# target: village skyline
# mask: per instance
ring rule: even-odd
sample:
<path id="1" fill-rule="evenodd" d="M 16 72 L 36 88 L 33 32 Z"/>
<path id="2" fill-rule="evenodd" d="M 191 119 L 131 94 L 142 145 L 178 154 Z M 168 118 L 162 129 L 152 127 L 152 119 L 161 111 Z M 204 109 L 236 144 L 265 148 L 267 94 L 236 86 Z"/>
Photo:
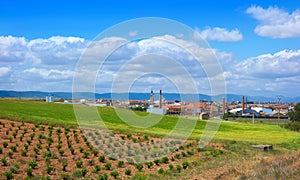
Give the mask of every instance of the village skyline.
<path id="1" fill-rule="evenodd" d="M 122 62 L 133 60 L 143 52 L 152 53 L 165 53 L 177 58 L 182 62 L 182 67 L 192 69 L 188 72 L 193 76 L 198 92 L 193 93 L 210 94 L 211 89 L 209 79 L 224 78 L 226 86 L 226 93 L 253 96 L 264 96 L 275 97 L 279 95 L 287 97 L 297 97 L 300 86 L 299 80 L 300 74 L 300 51 L 299 47 L 300 27 L 300 17 L 298 2 L 248 1 L 237 1 L 217 2 L 188 0 L 184 1 L 160 2 L 161 1 L 142 2 L 134 1 L 129 4 L 122 2 L 105 2 L 89 1 L 88 3 L 51 1 L 47 2 L 32 1 L 28 2 L 16 1 L 6 1 L 0 2 L 0 90 L 59 92 L 72 92 L 72 84 L 77 64 L 82 54 L 98 34 L 120 23 L 137 18 L 150 17 L 158 17 L 181 23 L 194 31 L 198 38 L 207 43 L 210 53 L 214 55 L 223 71 L 211 77 L 207 75 L 201 65 L 191 63 L 189 55 L 167 44 L 157 42 L 157 37 L 152 37 L 129 42 L 112 55 L 103 69 L 99 69 L 99 74 L 95 80 L 95 92 L 103 93 L 111 91 L 111 86 Z M 162 89 L 166 92 L 178 92 L 172 80 L 188 81 L 177 72 L 178 68 L 172 67 L 166 59 L 152 62 L 151 59 L 143 59 L 143 63 L 132 61 L 132 65 L 127 67 L 127 72 L 135 72 L 140 73 L 148 69 L 168 69 L 170 77 L 157 74 L 148 74 L 137 78 L 132 73 L 122 77 L 124 82 L 136 78 L 129 91 L 140 92 L 148 92 L 150 88 Z M 119 37 L 107 37 L 104 44 L 111 45 L 120 41 L 133 39 L 143 33 L 138 31 L 138 26 L 123 32 L 129 38 Z M 162 37 L 187 45 L 191 41 L 180 41 L 182 34 L 173 35 L 169 33 Z M 205 60 L 210 61 L 211 55 Z"/>

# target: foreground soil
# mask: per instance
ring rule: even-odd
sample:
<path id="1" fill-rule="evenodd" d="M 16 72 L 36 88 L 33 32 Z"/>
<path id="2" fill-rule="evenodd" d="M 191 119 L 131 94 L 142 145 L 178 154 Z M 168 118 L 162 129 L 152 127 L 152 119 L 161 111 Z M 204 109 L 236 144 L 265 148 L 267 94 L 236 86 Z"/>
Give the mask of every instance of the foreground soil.
<path id="1" fill-rule="evenodd" d="M 61 127 L 55 127 L 42 124 L 24 123 L 24 122 L 1 119 L 0 122 L 0 161 L 0 179 L 116 179 L 217 179 L 300 179 L 300 154 L 299 150 L 293 151 L 285 149 L 281 147 L 275 147 L 275 151 L 265 152 L 251 149 L 249 144 L 241 144 L 234 141 L 226 142 L 211 143 L 204 149 L 198 149 L 198 141 L 192 140 L 187 141 L 183 144 L 179 144 L 176 140 L 170 140 L 164 144 L 156 137 L 150 137 L 140 134 L 109 133 L 99 130 L 85 130 L 77 128 L 72 129 Z"/>

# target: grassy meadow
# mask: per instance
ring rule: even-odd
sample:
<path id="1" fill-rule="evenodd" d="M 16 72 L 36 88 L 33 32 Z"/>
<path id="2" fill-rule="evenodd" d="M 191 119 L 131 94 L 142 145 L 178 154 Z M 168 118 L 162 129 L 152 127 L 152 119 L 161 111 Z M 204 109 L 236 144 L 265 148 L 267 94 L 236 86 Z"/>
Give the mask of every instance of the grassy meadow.
<path id="1" fill-rule="evenodd" d="M 0 131 L 1 135 L 0 152 L 0 166 L 4 172 L 0 174 L 0 179 L 10 179 L 23 177 L 27 175 L 26 179 L 42 179 L 47 177 L 51 179 L 67 179 L 71 177 L 75 179 L 86 177 L 98 177 L 98 179 L 107 179 L 108 176 L 114 179 L 150 179 L 156 180 L 177 179 L 300 179 L 300 162 L 295 160 L 300 158 L 300 133 L 285 129 L 277 125 L 267 124 L 261 122 L 254 124 L 247 122 L 224 121 L 220 123 L 216 121 L 203 121 L 193 117 L 163 116 L 109 107 L 91 107 L 84 105 L 76 105 L 56 103 L 48 103 L 39 101 L 7 99 L 0 99 Z M 126 170 L 124 166 L 124 161 L 105 154 L 106 161 L 101 160 L 104 156 L 103 152 L 109 149 L 122 150 L 117 153 L 132 155 L 134 145 L 144 152 L 147 158 L 157 153 L 158 144 L 156 143 L 157 137 L 164 137 L 172 132 L 176 129 L 174 136 L 190 135 L 191 140 L 178 147 L 176 151 L 160 159 L 142 164 L 133 164 L 126 159 Z M 214 137 L 211 143 L 204 148 L 198 148 L 198 141 L 206 132 Z M 262 151 L 251 148 L 252 144 L 270 144 L 275 148 L 271 151 Z M 133 146 L 125 146 L 119 147 L 119 143 L 111 138 L 115 134 L 119 137 L 123 136 L 123 142 L 132 142 Z M 97 128 L 97 131 L 83 135 L 83 129 L 78 130 L 79 127 Z M 204 130 L 208 124 L 219 127 L 217 132 Z M 94 143 L 100 145 L 96 151 L 87 138 L 95 138 Z M 102 128 L 107 128 L 115 132 L 108 134 L 103 133 Z M 51 159 L 43 156 L 50 153 L 54 154 L 58 157 Z M 143 147 L 146 143 L 153 144 L 153 150 Z M 40 168 L 29 168 L 33 163 L 38 163 Z M 83 162 L 84 166 L 76 167 L 79 162 Z M 31 146 L 25 144 L 31 142 L 29 136 L 33 140 Z M 63 163 L 67 166 L 67 170 L 62 168 Z M 142 139 L 146 142 L 134 142 Z M 111 164 L 114 168 L 106 167 Z M 64 163 L 58 162 L 63 159 Z M 21 121 L 14 122 L 8 120 Z"/>
<path id="2" fill-rule="evenodd" d="M 144 120 L 146 123 L 147 128 L 131 126 L 127 124 L 136 123 L 140 119 L 147 117 L 150 114 L 143 112 L 135 112 L 136 118 L 131 121 L 125 121 L 121 120 L 114 109 L 110 107 L 90 107 L 83 105 L 78 105 L 76 106 L 86 112 L 88 121 L 80 120 L 80 123 L 86 123 L 93 126 L 103 126 L 103 122 L 108 129 L 123 132 L 132 132 L 145 134 L 155 136 L 164 136 L 170 133 L 174 128 L 178 129 L 178 132 L 185 131 L 185 127 L 194 127 L 190 137 L 192 139 L 200 139 L 207 122 L 190 118 L 181 118 L 179 123 L 179 118 L 175 116 L 165 116 L 161 117 L 157 115 L 152 115 Z M 78 125 L 74 112 L 73 105 L 68 104 L 52 103 L 24 100 L 16 100 L 0 99 L 0 117 L 5 118 L 19 120 L 29 122 L 46 124 L 71 127 L 77 127 Z M 299 139 L 300 137 L 299 133 L 287 130 L 276 125 L 232 122 L 223 121 L 220 126 L 214 138 L 215 140 L 236 141 L 240 141 L 252 143 L 260 143 L 279 144 L 291 142 Z M 122 118 L 126 119 L 127 114 L 131 118 L 129 113 L 133 112 L 126 110 L 120 110 L 122 114 Z M 100 120 L 97 113 L 94 115 L 89 115 L 96 109 L 103 121 Z M 81 119 L 81 117 L 76 118 Z M 176 126 L 177 123 L 180 124 Z"/>

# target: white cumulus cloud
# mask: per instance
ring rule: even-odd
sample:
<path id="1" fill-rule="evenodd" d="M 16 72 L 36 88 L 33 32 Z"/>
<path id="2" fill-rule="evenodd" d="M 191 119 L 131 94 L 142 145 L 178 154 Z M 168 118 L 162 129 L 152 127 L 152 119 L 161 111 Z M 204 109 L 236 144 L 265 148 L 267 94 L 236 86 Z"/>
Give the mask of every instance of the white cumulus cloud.
<path id="1" fill-rule="evenodd" d="M 23 37 L 4 36 L 0 36 L 0 62 L 5 63 L 10 63 L 15 62 L 20 63 L 24 61 L 28 56 L 28 49 L 27 45 L 28 41 Z"/>
<path id="2" fill-rule="evenodd" d="M 0 67 L 0 77 L 2 77 L 8 74 L 11 70 L 11 68 L 9 67 Z"/>
<path id="3" fill-rule="evenodd" d="M 249 14 L 259 22 L 259 23 L 255 28 L 254 32 L 259 35 L 261 36 L 275 38 L 282 38 L 299 37 L 300 35 L 300 10 L 296 10 L 291 13 L 289 13 L 283 10 L 276 7 L 270 7 L 266 9 L 263 8 L 259 6 L 250 6 L 245 12 Z"/>
<path id="4" fill-rule="evenodd" d="M 73 77 L 73 71 L 69 70 L 64 70 L 50 69 L 46 69 L 30 68 L 32 69 L 28 69 L 24 70 L 24 73 L 31 74 L 34 76 L 38 76 L 36 78 L 40 77 L 47 80 L 60 80 L 69 79 Z"/>
<path id="5" fill-rule="evenodd" d="M 271 96 L 275 94 L 284 94 L 288 96 L 298 96 L 297 89 L 300 89 L 299 76 L 300 78 L 300 50 L 283 50 L 272 54 L 264 54 L 254 57 L 248 58 L 233 65 L 224 72 L 224 75 L 226 79 L 227 89 L 229 92 L 241 94 L 249 94 L 256 95 L 258 94 L 267 96 Z"/>
<path id="6" fill-rule="evenodd" d="M 230 42 L 239 41 L 243 39 L 243 36 L 238 29 L 228 30 L 224 28 L 216 27 L 213 28 L 209 27 L 205 29 L 200 31 L 198 30 L 196 31 L 197 35 L 204 39 L 208 41 L 215 41 Z"/>
<path id="7" fill-rule="evenodd" d="M 263 78 L 272 78 L 272 79 L 280 77 L 288 77 L 295 76 L 300 74 L 300 50 L 283 50 L 273 54 L 265 54 L 247 59 L 239 63 L 235 66 L 238 72 L 256 77 Z"/>

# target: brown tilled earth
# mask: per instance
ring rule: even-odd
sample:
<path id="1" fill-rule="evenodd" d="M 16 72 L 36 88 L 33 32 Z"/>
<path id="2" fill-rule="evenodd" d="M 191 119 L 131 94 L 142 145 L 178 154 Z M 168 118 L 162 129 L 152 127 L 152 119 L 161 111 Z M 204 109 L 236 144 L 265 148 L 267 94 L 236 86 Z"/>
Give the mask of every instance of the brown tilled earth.
<path id="1" fill-rule="evenodd" d="M 148 137 L 138 134 L 124 134 L 120 133 L 110 134 L 106 134 L 102 131 L 88 131 L 84 134 L 79 128 L 75 129 L 71 129 L 60 127 L 54 127 L 40 124 L 36 125 L 32 123 L 24 123 L 16 121 L 1 119 L 0 130 L 0 147 L 3 151 L 0 155 L 0 179 L 6 179 L 5 173 L 14 170 L 17 166 L 18 172 L 11 173 L 15 179 L 23 179 L 28 176 L 26 170 L 30 161 L 36 161 L 37 165 L 32 171 L 33 177 L 38 179 L 48 177 L 51 179 L 60 179 L 63 173 L 71 178 L 76 178 L 75 171 L 80 171 L 84 168 L 88 169 L 85 178 L 97 179 L 100 175 L 107 174 L 109 179 L 115 179 L 109 174 L 113 171 L 118 172 L 118 178 L 123 179 L 132 179 L 138 171 L 135 165 L 127 162 L 127 160 L 121 158 L 129 151 L 140 150 L 145 151 L 147 155 L 141 156 L 141 160 L 146 161 L 152 161 L 158 157 L 155 149 L 164 144 L 156 143 L 160 138 Z M 168 161 L 164 163 L 160 162 L 159 165 L 154 165 L 149 168 L 144 164 L 141 172 L 149 175 L 149 179 L 192 179 L 196 180 L 205 179 L 300 179 L 300 151 L 287 151 L 278 155 L 266 152 L 262 152 L 249 149 L 243 150 L 243 155 L 227 150 L 223 144 L 219 143 L 210 143 L 206 150 L 198 150 L 196 141 L 187 141 L 184 145 L 175 147 L 176 151 L 167 155 Z M 115 150 L 120 157 L 109 158 L 104 151 L 108 149 Z M 185 161 L 189 162 L 188 169 L 176 170 L 176 166 L 181 165 Z M 56 157 L 46 158 L 44 155 L 50 152 L 54 153 Z M 161 167 L 166 172 L 169 172 L 164 175 L 158 175 L 158 171 Z M 83 161 L 83 168 L 78 168 L 75 164 L 79 161 Z M 105 156 L 105 162 L 99 162 L 99 156 Z M 122 159 L 125 163 L 123 167 L 118 167 L 118 164 Z M 113 166 L 108 170 L 104 167 L 108 162 Z M 96 164 L 101 167 L 100 172 L 94 170 Z M 67 162 L 66 170 L 63 170 L 62 162 Z M 28 151 L 24 156 L 25 147 L 29 142 Z M 131 175 L 125 175 L 125 170 L 131 170 Z M 47 172 L 47 167 L 53 167 L 53 171 Z M 174 166 L 173 170 L 170 170 L 170 164 Z M 169 143 L 168 148 L 172 148 L 173 145 Z M 75 149 L 73 154 L 70 147 Z M 2 162 L 5 157 L 6 165 Z M 63 153 L 59 154 L 59 150 L 63 150 Z M 53 143 L 48 144 L 51 138 Z M 92 154 L 98 150 L 98 154 Z M 12 150 L 16 148 L 15 152 Z"/>

